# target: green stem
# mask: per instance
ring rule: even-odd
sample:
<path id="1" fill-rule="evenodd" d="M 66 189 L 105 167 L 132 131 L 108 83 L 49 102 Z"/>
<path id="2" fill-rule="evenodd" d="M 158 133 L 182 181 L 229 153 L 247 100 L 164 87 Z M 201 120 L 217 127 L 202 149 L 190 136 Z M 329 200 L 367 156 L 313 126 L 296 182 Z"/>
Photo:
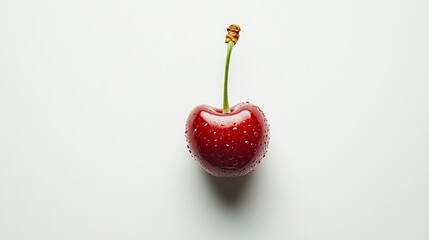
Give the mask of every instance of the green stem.
<path id="1" fill-rule="evenodd" d="M 228 43 L 225 68 L 224 81 L 224 86 L 223 105 L 223 113 L 230 113 L 230 110 L 228 98 L 228 80 L 229 66 L 231 54 L 234 44 L 232 41 L 229 41 Z"/>

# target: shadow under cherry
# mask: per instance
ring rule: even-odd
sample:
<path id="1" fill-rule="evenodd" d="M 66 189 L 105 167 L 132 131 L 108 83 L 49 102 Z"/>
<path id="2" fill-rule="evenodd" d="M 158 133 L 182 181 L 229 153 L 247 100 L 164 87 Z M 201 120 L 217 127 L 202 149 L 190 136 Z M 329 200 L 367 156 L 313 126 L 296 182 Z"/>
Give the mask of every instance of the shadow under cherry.
<path id="1" fill-rule="evenodd" d="M 240 204 L 245 198 L 246 193 L 250 187 L 252 181 L 254 180 L 255 176 L 254 171 L 242 177 L 228 178 L 215 177 L 209 174 L 204 171 L 201 171 L 208 185 L 210 185 L 209 187 L 213 193 L 219 200 L 222 204 L 228 207 L 235 207 L 240 205 Z"/>

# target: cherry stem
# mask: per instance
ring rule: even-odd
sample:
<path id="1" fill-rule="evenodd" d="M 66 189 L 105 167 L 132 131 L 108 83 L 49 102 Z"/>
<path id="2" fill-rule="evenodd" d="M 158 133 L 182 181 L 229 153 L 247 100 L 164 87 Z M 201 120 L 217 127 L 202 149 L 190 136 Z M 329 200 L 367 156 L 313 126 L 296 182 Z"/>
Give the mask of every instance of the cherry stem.
<path id="1" fill-rule="evenodd" d="M 229 41 L 227 47 L 227 51 L 225 68 L 224 81 L 224 86 L 223 105 L 223 113 L 230 113 L 230 108 L 228 98 L 228 80 L 229 66 L 231 54 L 234 45 L 233 41 Z"/>

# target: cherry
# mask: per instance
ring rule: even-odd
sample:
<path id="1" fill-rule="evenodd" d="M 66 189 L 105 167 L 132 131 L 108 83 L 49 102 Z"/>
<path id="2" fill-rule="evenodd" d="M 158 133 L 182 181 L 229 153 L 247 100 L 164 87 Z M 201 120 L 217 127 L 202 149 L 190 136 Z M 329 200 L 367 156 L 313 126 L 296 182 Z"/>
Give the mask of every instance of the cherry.
<path id="1" fill-rule="evenodd" d="M 213 107 L 206 105 L 201 105 L 194 108 L 187 119 L 185 135 L 187 139 L 189 151 L 205 171 L 212 175 L 220 177 L 232 177 L 243 176 L 251 172 L 257 167 L 267 150 L 269 138 L 269 128 L 264 113 L 256 106 L 248 102 L 240 103 L 230 108 L 229 106 L 227 90 L 229 63 L 232 50 L 239 37 L 240 27 L 237 25 L 232 25 L 226 29 L 228 30 L 225 42 L 228 43 L 227 54 L 225 69 L 223 109 Z"/>

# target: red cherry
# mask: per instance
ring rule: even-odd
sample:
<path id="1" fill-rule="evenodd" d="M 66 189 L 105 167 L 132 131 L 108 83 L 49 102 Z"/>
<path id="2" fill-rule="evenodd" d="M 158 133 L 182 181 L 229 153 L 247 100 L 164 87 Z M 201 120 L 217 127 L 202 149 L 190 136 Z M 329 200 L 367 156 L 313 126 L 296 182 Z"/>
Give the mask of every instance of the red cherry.
<path id="1" fill-rule="evenodd" d="M 265 116 L 261 110 L 256 106 L 249 103 L 241 103 L 234 106 L 230 109 L 230 113 L 225 114 L 222 109 L 213 107 L 206 105 L 201 105 L 193 109 L 188 119 L 186 126 L 186 135 L 189 150 L 195 159 L 198 161 L 202 168 L 212 175 L 220 177 L 229 177 L 242 176 L 254 170 L 261 160 L 265 155 L 267 149 L 269 136 L 269 131 Z"/>
<path id="2" fill-rule="evenodd" d="M 228 30 L 225 42 L 228 43 L 224 81 L 223 109 L 217 108 L 206 105 L 201 105 L 193 109 L 187 121 L 185 134 L 187 139 L 189 151 L 200 164 L 202 168 L 212 175 L 220 177 L 233 177 L 245 175 L 253 171 L 265 155 L 267 149 L 269 137 L 269 128 L 264 114 L 258 107 L 247 102 L 238 104 L 230 108 L 228 100 L 228 75 L 230 58 L 233 47 L 239 38 L 240 27 L 237 25 L 232 25 L 226 29 Z"/>

